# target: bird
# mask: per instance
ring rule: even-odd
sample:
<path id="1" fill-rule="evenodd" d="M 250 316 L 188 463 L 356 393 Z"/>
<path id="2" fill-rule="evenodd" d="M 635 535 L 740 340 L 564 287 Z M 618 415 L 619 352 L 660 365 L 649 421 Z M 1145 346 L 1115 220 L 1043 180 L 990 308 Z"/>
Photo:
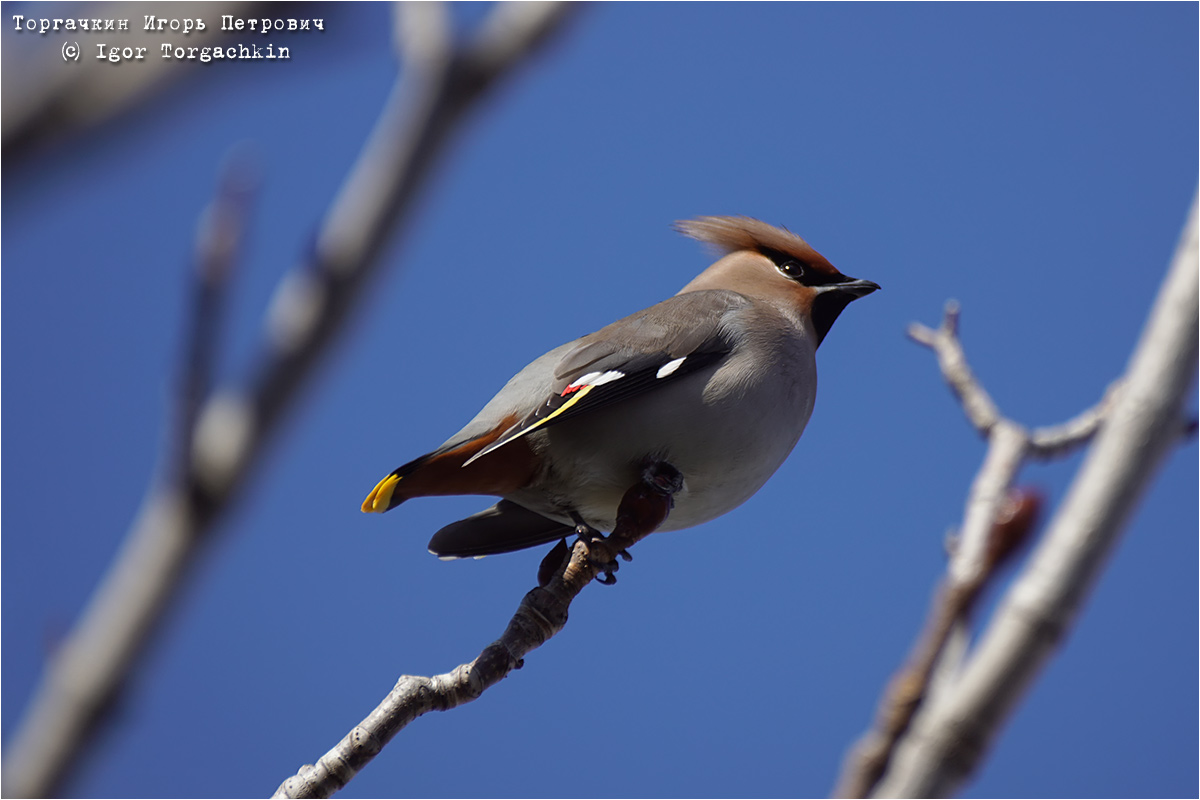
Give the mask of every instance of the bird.
<path id="1" fill-rule="evenodd" d="M 650 463 L 669 463 L 683 478 L 661 532 L 696 526 L 731 511 L 754 495 L 791 453 L 812 415 L 817 389 L 816 351 L 847 304 L 880 289 L 878 283 L 846 277 L 802 238 L 786 229 L 745 216 L 707 216 L 675 223 L 676 230 L 715 249 L 720 257 L 672 297 L 543 354 L 512 377 L 473 419 L 438 448 L 395 469 L 376 484 L 361 505 L 363 513 L 382 513 L 416 497 L 446 495 L 492 495 L 501 498 L 494 506 L 444 527 L 431 538 L 429 552 L 445 560 L 505 553 L 563 539 L 574 532 L 612 531 L 620 501 Z"/>

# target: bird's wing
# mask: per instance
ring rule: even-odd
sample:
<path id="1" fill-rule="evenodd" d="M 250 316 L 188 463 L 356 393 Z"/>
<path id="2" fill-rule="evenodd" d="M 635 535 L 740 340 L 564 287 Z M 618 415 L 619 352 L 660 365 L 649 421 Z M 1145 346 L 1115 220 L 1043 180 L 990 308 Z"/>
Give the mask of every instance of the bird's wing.
<path id="1" fill-rule="evenodd" d="M 730 291 L 697 291 L 676 296 L 616 322 L 577 341 L 576 346 L 566 351 L 555 366 L 550 390 L 532 411 L 465 462 L 464 466 L 532 432 L 643 393 L 727 358 L 735 344 L 735 336 L 723 323 L 728 312 L 751 303 L 746 297 Z"/>

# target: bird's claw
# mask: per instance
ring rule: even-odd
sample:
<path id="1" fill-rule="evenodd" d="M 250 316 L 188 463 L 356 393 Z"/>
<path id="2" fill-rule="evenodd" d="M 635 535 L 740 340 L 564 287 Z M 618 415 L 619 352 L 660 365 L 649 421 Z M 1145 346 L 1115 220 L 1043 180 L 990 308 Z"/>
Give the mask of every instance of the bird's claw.
<path id="1" fill-rule="evenodd" d="M 604 585 L 614 585 L 617 581 L 615 573 L 619 568 L 618 562 L 614 559 L 610 561 L 601 561 L 590 554 L 591 544 L 606 541 L 606 537 L 600 531 L 586 523 L 579 514 L 574 512 L 570 515 L 576 524 L 575 532 L 585 544 L 589 546 L 588 562 L 599 571 L 594 580 Z M 618 555 L 628 562 L 633 558 L 623 549 Z"/>
<path id="2" fill-rule="evenodd" d="M 601 561 L 588 554 L 588 562 L 599 571 L 594 580 L 605 585 L 612 585 L 616 583 L 617 579 L 615 574 L 619 569 L 619 563 L 615 558 L 610 561 Z M 627 553 L 623 552 L 627 560 L 631 560 Z M 604 536 L 599 538 L 604 541 Z"/>
<path id="3" fill-rule="evenodd" d="M 619 568 L 619 563 L 615 557 L 612 561 L 606 562 L 601 562 L 589 556 L 589 561 L 600 571 L 594 579 L 603 585 L 612 585 L 617 582 L 617 578 L 615 574 Z M 628 551 L 623 549 L 616 554 L 622 560 L 629 562 L 633 560 L 632 556 Z"/>
<path id="4" fill-rule="evenodd" d="M 600 584 L 608 586 L 614 585 L 617 581 L 616 575 L 612 572 L 606 570 L 606 571 L 599 573 L 595 576 L 595 580 Z"/>

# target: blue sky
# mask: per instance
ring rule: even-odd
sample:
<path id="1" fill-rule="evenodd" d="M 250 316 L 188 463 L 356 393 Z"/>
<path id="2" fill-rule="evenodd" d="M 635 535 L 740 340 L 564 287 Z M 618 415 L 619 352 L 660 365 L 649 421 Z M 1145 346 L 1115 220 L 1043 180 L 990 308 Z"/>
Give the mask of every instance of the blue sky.
<path id="1" fill-rule="evenodd" d="M 573 606 L 569 626 L 475 704 L 415 721 L 343 792 L 343 796 L 776 796 L 828 794 L 846 749 L 868 726 L 882 687 L 918 632 L 944 561 L 942 543 L 985 451 L 939 378 L 932 355 L 903 336 L 908 322 L 937 323 L 948 297 L 963 303 L 962 335 L 973 366 L 1005 414 L 1029 425 L 1056 424 L 1094 403 L 1125 365 L 1171 255 L 1198 177 L 1196 4 L 590 5 L 538 60 L 488 101 L 456 143 L 351 327 L 282 431 L 261 473 L 202 557 L 106 735 L 68 789 L 85 796 L 259 796 L 333 745 L 383 697 L 400 674 L 438 674 L 472 658 L 498 635 L 533 579 L 543 551 L 443 564 L 424 552 L 431 532 L 490 503 L 481 497 L 417 500 L 382 518 L 359 514 L 360 500 L 382 475 L 452 434 L 519 368 L 542 352 L 674 293 L 710 260 L 669 223 L 700 214 L 746 214 L 791 227 L 846 273 L 884 287 L 846 310 L 820 350 L 817 408 L 798 448 L 766 487 L 737 511 L 697 529 L 649 538 L 613 588 L 589 587 Z M 50 646 L 78 614 L 136 512 L 170 417 L 194 228 L 230 147 L 249 141 L 264 174 L 245 260 L 233 286 L 218 373 L 233 382 L 247 375 L 264 311 L 278 278 L 300 259 L 396 77 L 384 5 L 319 8 L 327 33 L 294 39 L 290 64 L 205 64 L 133 117 L 3 166 L 3 737 L 8 744 Z M 1197 448 L 1193 439 L 1168 458 L 1071 635 L 1007 728 L 969 796 L 1185 796 L 1197 793 Z M 1058 501 L 1081 459 L 1027 467 L 1021 479 Z"/>

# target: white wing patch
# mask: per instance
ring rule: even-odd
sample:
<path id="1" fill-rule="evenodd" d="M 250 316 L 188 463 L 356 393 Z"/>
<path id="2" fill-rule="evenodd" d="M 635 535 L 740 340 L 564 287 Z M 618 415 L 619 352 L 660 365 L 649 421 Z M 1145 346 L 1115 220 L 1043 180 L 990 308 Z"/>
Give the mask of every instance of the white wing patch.
<path id="1" fill-rule="evenodd" d="M 683 364 L 687 357 L 685 356 L 673 360 L 662 366 L 656 373 L 656 378 L 661 379 L 669 376 L 672 374 Z"/>
<path id="2" fill-rule="evenodd" d="M 571 384 L 564 392 L 565 393 L 583 386 L 600 386 L 605 384 L 625 377 L 625 373 L 615 370 L 611 370 L 604 372 L 592 372 L 583 376 Z"/>

